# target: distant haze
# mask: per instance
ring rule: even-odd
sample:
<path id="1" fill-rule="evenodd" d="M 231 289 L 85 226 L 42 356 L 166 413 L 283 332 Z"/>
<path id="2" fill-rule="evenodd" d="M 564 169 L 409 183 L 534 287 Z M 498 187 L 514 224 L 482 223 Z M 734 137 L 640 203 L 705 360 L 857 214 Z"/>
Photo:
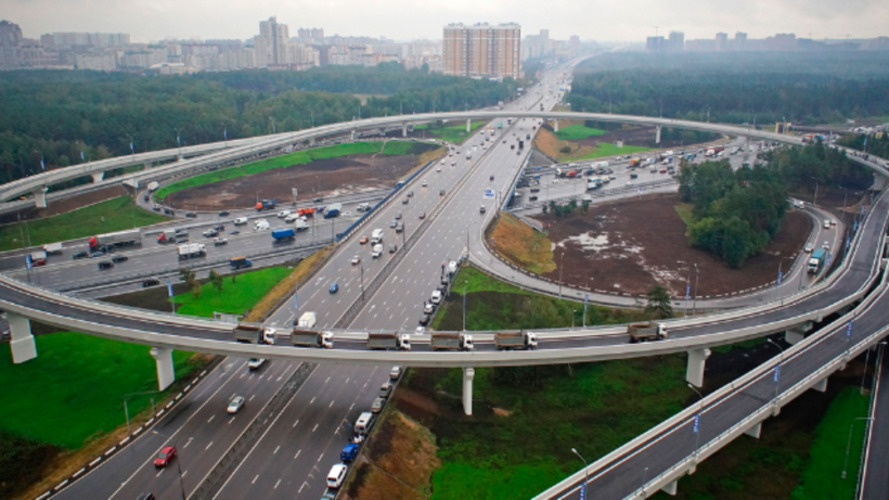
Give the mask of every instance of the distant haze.
<path id="1" fill-rule="evenodd" d="M 689 0 L 669 2 L 650 0 L 338 0 L 298 1 L 232 0 L 0 0 L 0 17 L 20 25 L 26 38 L 34 38 L 49 32 L 84 32 L 129 33 L 135 42 L 159 41 L 166 38 L 247 39 L 258 33 L 258 22 L 273 16 L 289 27 L 292 37 L 298 28 L 323 28 L 326 35 L 385 37 L 399 41 L 442 38 L 442 26 L 452 22 L 461 22 L 465 24 L 515 22 L 522 26 L 523 35 L 535 34 L 541 29 L 549 29 L 551 38 L 563 40 L 577 34 L 582 40 L 643 42 L 646 36 L 683 30 L 686 39 L 713 38 L 716 32 L 727 32 L 730 38 L 738 31 L 746 32 L 750 38 L 764 38 L 777 33 L 792 33 L 805 38 L 870 38 L 886 34 L 889 17 L 889 2 L 882 0 Z"/>

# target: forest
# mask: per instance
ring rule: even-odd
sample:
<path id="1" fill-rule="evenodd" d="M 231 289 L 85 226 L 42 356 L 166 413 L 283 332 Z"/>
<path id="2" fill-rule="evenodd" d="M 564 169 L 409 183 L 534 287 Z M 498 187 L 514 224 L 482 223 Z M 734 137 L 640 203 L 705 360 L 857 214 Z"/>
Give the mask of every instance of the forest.
<path id="1" fill-rule="evenodd" d="M 399 64 L 385 63 L 374 68 L 352 67 L 324 67 L 302 72 L 271 72 L 263 70 L 171 76 L 152 76 L 84 71 L 31 71 L 5 72 L 0 86 L 0 162 L 0 184 L 48 169 L 110 157 L 147 151 L 300 129 L 362 117 L 469 109 L 491 105 L 512 98 L 519 83 L 511 80 L 499 82 L 461 78 L 430 73 L 424 69 L 406 70 Z M 355 94 L 370 95 L 364 105 Z"/>
<path id="2" fill-rule="evenodd" d="M 588 59 L 578 66 L 568 99 L 574 111 L 609 112 L 741 124 L 758 124 L 766 128 L 783 119 L 798 124 L 843 124 L 846 120 L 889 115 L 889 51 L 827 52 L 780 53 L 760 52 L 654 54 L 611 53 Z"/>

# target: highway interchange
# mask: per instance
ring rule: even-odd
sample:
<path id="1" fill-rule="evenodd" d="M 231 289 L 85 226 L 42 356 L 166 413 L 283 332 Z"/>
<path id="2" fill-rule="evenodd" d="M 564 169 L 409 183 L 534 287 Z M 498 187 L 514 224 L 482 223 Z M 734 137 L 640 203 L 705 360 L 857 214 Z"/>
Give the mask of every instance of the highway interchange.
<path id="1" fill-rule="evenodd" d="M 317 310 L 321 327 L 331 327 L 342 320 L 343 306 L 360 298 L 362 283 L 371 285 L 390 259 L 402 258 L 396 272 L 374 289 L 365 289 L 366 306 L 349 325 L 366 330 L 411 329 L 415 324 L 422 300 L 439 284 L 440 265 L 481 244 L 481 232 L 497 200 L 483 197 L 486 188 L 498 193 L 509 191 L 515 171 L 504 167 L 524 156 L 502 146 L 475 150 L 469 162 L 459 155 L 457 165 L 444 164 L 440 173 L 431 168 L 409 187 L 415 194 L 405 206 L 399 196 L 378 211 L 372 223 L 359 231 L 366 234 L 402 212 L 407 227 L 403 237 L 385 226 L 387 246 L 394 238 L 400 250 L 373 261 L 366 246 L 361 247 L 353 237 L 299 292 L 300 311 Z M 228 480 L 215 493 L 219 499 L 259 495 L 265 498 L 292 498 L 296 489 L 298 498 L 318 497 L 323 490 L 323 478 L 345 441 L 350 423 L 367 406 L 388 370 L 375 367 L 324 363 L 306 370 L 311 373 L 272 422 Z M 189 495 L 215 467 L 220 455 L 249 424 L 250 415 L 271 400 L 282 382 L 299 369 L 297 365 L 276 359 L 257 372 L 247 372 L 243 359 L 228 358 L 166 419 L 151 438 L 137 441 L 148 453 L 126 459 L 140 449 L 135 445 L 60 494 L 75 499 L 99 481 L 121 486 L 108 495 L 112 498 L 133 497 L 147 488 L 169 496 L 178 489 L 178 480 L 169 468 L 158 475 L 149 460 L 164 442 L 180 442 L 183 486 Z M 224 402 L 234 393 L 251 395 L 243 413 L 222 419 Z M 874 262 L 873 254 L 865 255 L 845 287 L 837 288 L 837 295 L 848 294 L 861 286 L 864 262 Z M 270 319 L 269 325 L 288 325 L 296 314 L 288 304 Z M 539 122 L 525 118 L 503 133 L 531 134 Z M 592 341 L 561 340 L 560 348 L 612 343 L 616 340 L 606 338 Z M 791 306 L 750 318 L 750 325 L 769 320 L 767 314 L 790 316 Z M 695 334 L 723 332 L 724 325 L 717 324 L 695 329 Z M 817 295 L 803 307 L 809 312 L 822 307 Z M 337 295 L 328 294 L 327 287 L 335 280 L 343 287 Z M 362 256 L 362 266 L 350 266 L 349 261 L 356 252 Z M 218 434 L 219 424 L 225 419 L 229 427 Z M 119 459 L 124 463 L 115 474 L 113 463 Z M 483 215 L 477 211 L 482 203 L 490 209 Z M 146 464 L 132 472 L 134 460 Z M 492 350 L 492 346 L 482 343 L 479 350 Z M 734 328 L 743 328 L 747 323 L 733 322 Z M 823 293 L 822 302 L 835 302 Z M 420 178 L 427 182 L 427 188 L 419 187 Z M 302 426 L 307 422 L 316 424 L 310 429 Z M 475 137 L 466 144 L 479 144 Z M 683 338 L 681 328 L 674 336 Z M 356 342 L 353 349 L 365 348 Z M 418 238 L 424 232 L 431 237 Z M 419 213 L 427 214 L 421 222 Z"/>

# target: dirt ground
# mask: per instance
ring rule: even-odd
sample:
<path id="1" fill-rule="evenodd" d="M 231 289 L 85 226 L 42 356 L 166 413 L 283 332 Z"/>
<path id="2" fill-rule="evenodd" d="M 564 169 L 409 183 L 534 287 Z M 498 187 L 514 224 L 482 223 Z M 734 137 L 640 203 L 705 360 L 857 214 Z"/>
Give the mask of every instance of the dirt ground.
<path id="1" fill-rule="evenodd" d="M 165 204 L 175 208 L 197 210 L 216 210 L 249 207 L 256 203 L 257 199 L 277 199 L 280 203 L 293 201 L 292 188 L 297 188 L 299 194 L 296 201 L 309 201 L 317 197 L 324 197 L 364 190 L 392 187 L 396 180 L 416 167 L 417 157 L 409 155 L 404 156 L 382 155 L 354 155 L 345 157 L 316 160 L 308 164 L 274 169 L 261 173 L 179 191 L 167 197 Z"/>
<path id="2" fill-rule="evenodd" d="M 811 228 L 811 220 L 801 212 L 791 210 L 785 218 L 778 235 L 763 253 L 748 260 L 742 269 L 730 269 L 714 256 L 705 251 L 689 247 L 685 234 L 685 225 L 673 208 L 678 202 L 677 194 L 648 196 L 592 207 L 585 216 L 578 210 L 570 216 L 558 218 L 552 215 L 540 215 L 535 217 L 542 222 L 556 248 L 554 257 L 559 268 L 544 275 L 554 281 L 562 278 L 564 282 L 610 293 L 645 294 L 656 282 L 666 286 L 674 297 L 684 296 L 687 279 L 694 288 L 695 274 L 694 264 L 698 265 L 697 282 L 697 297 L 707 297 L 760 286 L 776 280 L 779 263 L 786 257 L 794 257 L 804 245 Z"/>

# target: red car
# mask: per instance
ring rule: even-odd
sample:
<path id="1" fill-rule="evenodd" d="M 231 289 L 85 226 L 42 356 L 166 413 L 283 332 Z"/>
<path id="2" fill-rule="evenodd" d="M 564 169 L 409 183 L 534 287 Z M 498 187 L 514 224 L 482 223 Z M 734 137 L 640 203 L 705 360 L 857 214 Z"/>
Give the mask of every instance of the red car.
<path id="1" fill-rule="evenodd" d="M 166 467 L 172 460 L 176 455 L 177 450 L 176 450 L 175 446 L 169 446 L 169 445 L 162 448 L 153 462 L 156 467 Z"/>

